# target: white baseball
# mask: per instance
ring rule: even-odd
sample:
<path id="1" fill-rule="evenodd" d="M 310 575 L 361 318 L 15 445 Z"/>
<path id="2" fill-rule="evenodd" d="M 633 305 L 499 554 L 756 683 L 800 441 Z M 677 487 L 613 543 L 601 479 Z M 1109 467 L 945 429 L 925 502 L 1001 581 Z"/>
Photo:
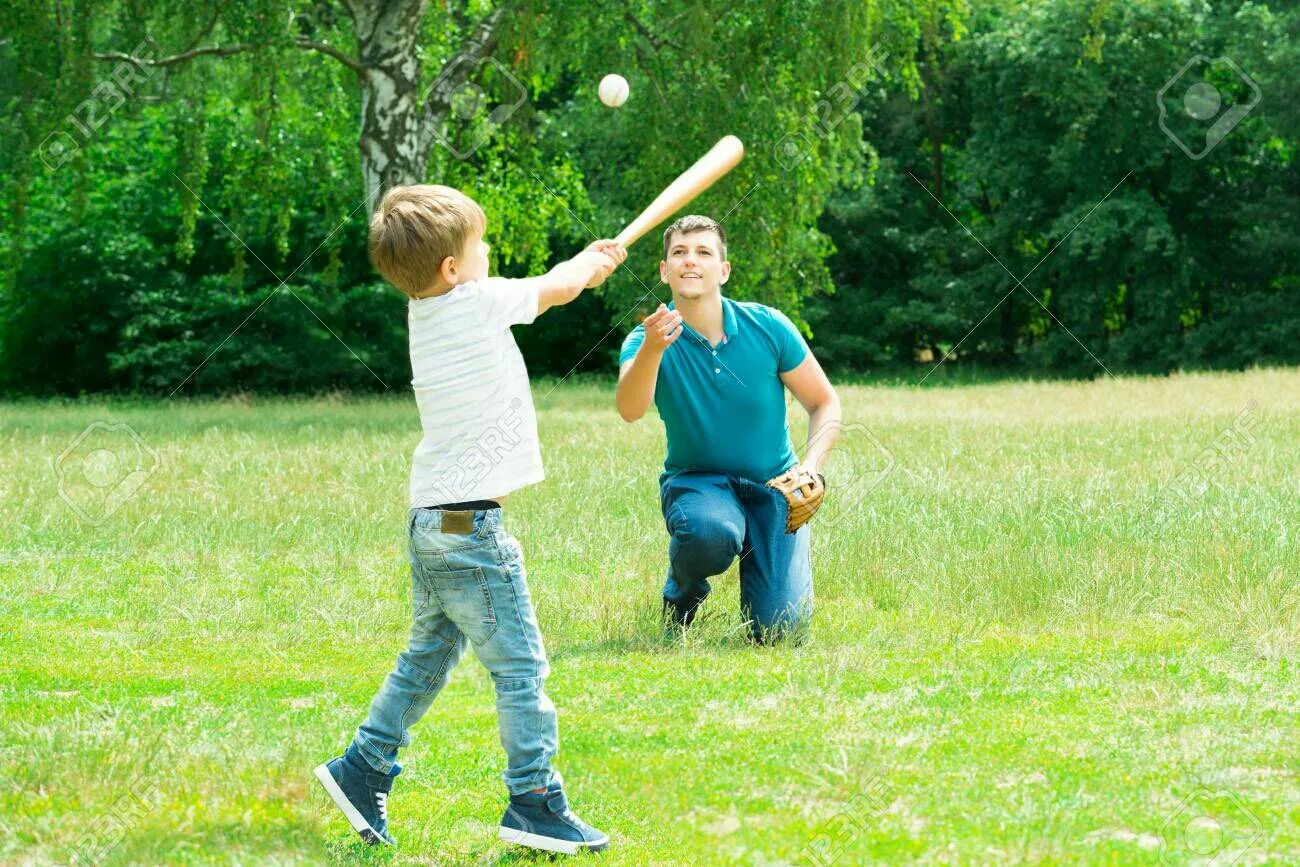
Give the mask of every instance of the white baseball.
<path id="1" fill-rule="evenodd" d="M 601 79 L 598 89 L 599 98 L 606 106 L 617 108 L 625 102 L 630 92 L 629 84 L 625 78 L 617 74 L 608 74 Z"/>

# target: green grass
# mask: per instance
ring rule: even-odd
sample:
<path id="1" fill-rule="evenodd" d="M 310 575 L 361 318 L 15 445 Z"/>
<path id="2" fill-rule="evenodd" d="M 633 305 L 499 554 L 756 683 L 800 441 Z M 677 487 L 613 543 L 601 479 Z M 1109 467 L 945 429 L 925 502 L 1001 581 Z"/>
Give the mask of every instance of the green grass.
<path id="1" fill-rule="evenodd" d="M 679 641 L 664 640 L 655 621 L 666 546 L 655 486 L 662 448 L 659 422 L 621 423 L 607 383 L 547 384 L 537 390 L 548 482 L 513 497 L 507 523 L 521 541 L 554 672 L 548 686 L 560 711 L 563 770 L 576 808 L 614 838 L 601 864 L 1115 863 L 1225 863 L 1249 845 L 1239 863 L 1300 862 L 1300 593 L 1296 592 L 1300 519 L 1300 370 L 1079 383 L 999 383 L 940 389 L 858 386 L 842 389 L 850 430 L 827 475 L 841 508 L 818 517 L 813 542 L 817 608 L 814 638 L 804 647 L 752 648 L 743 640 L 734 570 L 718 582 L 706 619 Z M 490 681 L 469 657 L 415 732 L 390 808 L 398 851 L 365 851 L 310 778 L 311 767 L 344 748 L 406 636 L 410 588 L 403 556 L 406 480 L 418 422 L 410 399 L 288 401 L 19 403 L 0 407 L 0 732 L 0 863 L 65 861 L 84 842 L 105 863 L 509 863 L 534 860 L 495 841 L 503 794 Z M 58 493 L 60 467 L 70 498 L 85 497 L 85 450 L 59 457 L 92 421 L 127 422 L 159 460 L 141 488 L 100 524 L 80 519 Z M 128 434 L 103 431 L 119 453 Z"/>

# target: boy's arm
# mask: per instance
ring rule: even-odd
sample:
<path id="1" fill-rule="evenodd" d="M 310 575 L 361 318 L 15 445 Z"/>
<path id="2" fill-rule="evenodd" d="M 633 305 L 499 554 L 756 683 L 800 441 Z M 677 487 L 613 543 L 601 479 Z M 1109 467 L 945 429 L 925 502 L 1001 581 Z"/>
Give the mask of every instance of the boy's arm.
<path id="1" fill-rule="evenodd" d="M 620 416 L 627 422 L 636 421 L 644 415 L 654 398 L 656 381 L 663 353 L 682 333 L 681 314 L 662 305 L 642 322 L 645 333 L 644 339 L 635 356 L 621 366 L 616 393 L 616 403 Z"/>
<path id="2" fill-rule="evenodd" d="M 567 304 L 576 299 L 585 288 L 592 288 L 599 285 L 626 259 L 627 253 L 625 249 L 612 240 L 599 240 L 572 258 L 558 264 L 543 276 L 526 279 L 536 282 L 538 291 L 537 316 L 554 306 Z"/>

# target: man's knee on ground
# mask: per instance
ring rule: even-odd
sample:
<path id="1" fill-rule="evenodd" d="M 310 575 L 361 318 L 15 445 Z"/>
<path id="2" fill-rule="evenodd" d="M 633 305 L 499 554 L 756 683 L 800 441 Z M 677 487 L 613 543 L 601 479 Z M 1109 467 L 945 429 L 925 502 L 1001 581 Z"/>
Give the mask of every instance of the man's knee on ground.
<path id="1" fill-rule="evenodd" d="M 759 644 L 774 644 L 784 642 L 801 645 L 807 638 L 811 628 L 811 605 L 805 603 L 800 605 L 789 605 L 777 610 L 754 611 L 751 607 L 744 612 L 749 621 L 748 627 L 751 640 Z"/>
<path id="2" fill-rule="evenodd" d="M 712 518 L 701 518 L 690 521 L 683 521 L 674 527 L 673 534 L 675 545 L 674 566 L 689 564 L 690 571 L 714 576 L 726 571 L 732 561 L 740 552 L 743 540 L 740 528 L 728 521 Z"/>

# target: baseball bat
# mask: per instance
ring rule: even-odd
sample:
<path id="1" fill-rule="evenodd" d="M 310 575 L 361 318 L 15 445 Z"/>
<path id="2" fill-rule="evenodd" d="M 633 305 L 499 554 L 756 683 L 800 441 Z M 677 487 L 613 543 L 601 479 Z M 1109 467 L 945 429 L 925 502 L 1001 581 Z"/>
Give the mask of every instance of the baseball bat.
<path id="1" fill-rule="evenodd" d="M 738 164 L 744 156 L 744 146 L 740 139 L 733 135 L 727 135 L 718 141 L 708 152 L 682 173 L 647 207 L 616 236 L 615 240 L 626 248 L 645 234 L 695 198 Z"/>

